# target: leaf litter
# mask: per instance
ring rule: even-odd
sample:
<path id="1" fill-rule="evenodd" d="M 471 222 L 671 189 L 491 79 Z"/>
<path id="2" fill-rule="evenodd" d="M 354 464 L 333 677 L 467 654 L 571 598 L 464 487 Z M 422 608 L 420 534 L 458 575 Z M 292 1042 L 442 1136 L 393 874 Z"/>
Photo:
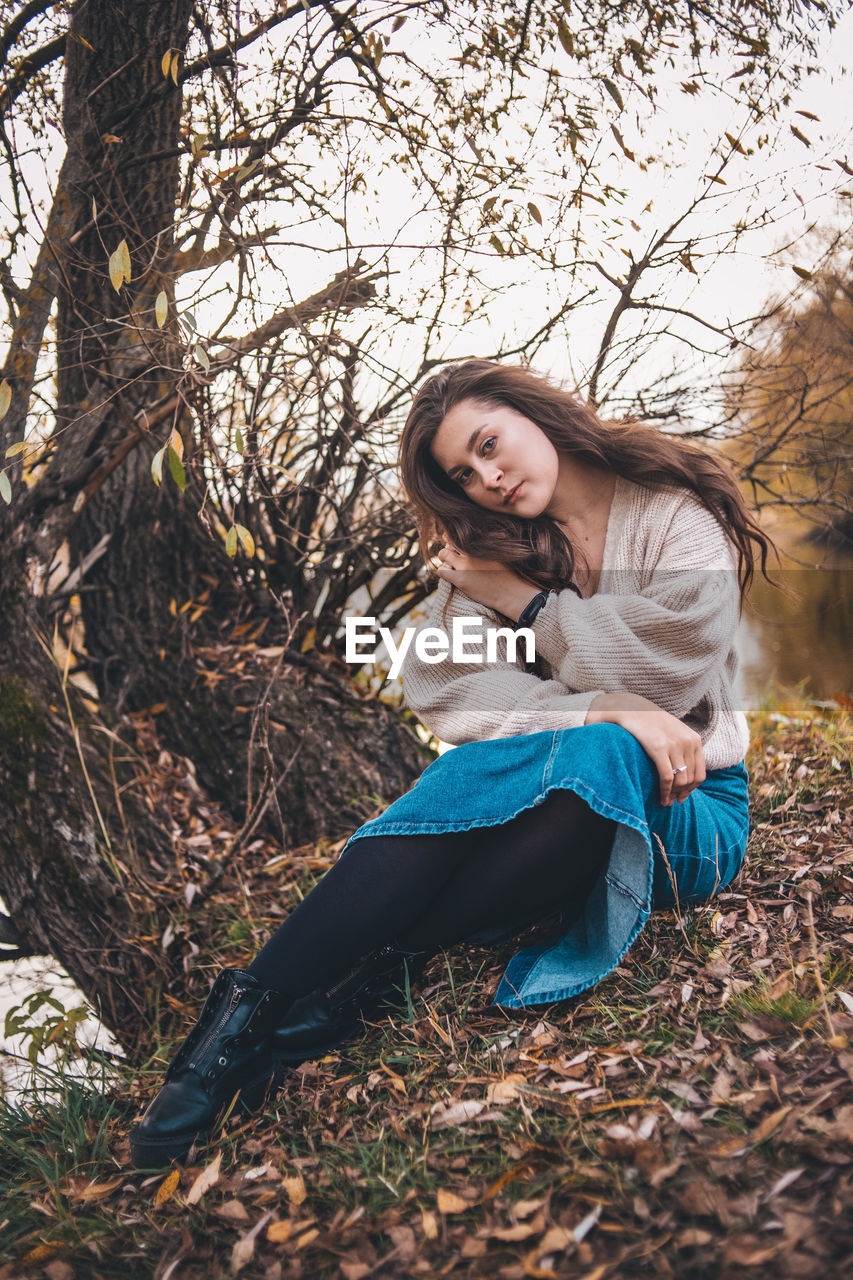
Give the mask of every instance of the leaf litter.
<path id="1" fill-rule="evenodd" d="M 853 1272 L 853 817 L 849 713 L 800 703 L 778 719 L 753 717 L 750 769 L 753 812 L 747 864 L 737 880 L 708 905 L 656 914 L 614 975 L 575 1001 L 509 1014 L 489 1002 L 509 955 L 537 936 L 537 928 L 499 950 L 463 948 L 432 962 L 411 1002 L 374 1021 L 364 1038 L 290 1072 L 277 1096 L 252 1118 L 232 1114 L 219 1141 L 191 1155 L 192 1163 L 152 1177 L 131 1168 L 127 1132 L 161 1069 L 115 1086 L 121 1106 L 111 1121 L 108 1159 L 94 1176 L 81 1161 L 49 1190 L 31 1184 L 16 1193 L 30 1206 L 0 1268 L 0 1280 L 22 1274 L 172 1277 L 341 1277 L 447 1275 L 491 1278 L 760 1275 L 830 1278 Z M 190 765 L 160 750 L 150 724 L 139 721 L 139 746 L 147 763 L 144 784 L 171 815 L 180 900 L 212 916 L 216 965 L 244 965 L 282 916 L 336 858 L 339 849 L 308 846 L 285 853 L 270 837 L 257 838 L 229 863 L 230 824 L 198 788 Z M 166 995 L 178 1037 L 196 1012 L 213 970 L 191 927 L 192 912 L 146 946 L 167 946 L 181 977 Z"/>

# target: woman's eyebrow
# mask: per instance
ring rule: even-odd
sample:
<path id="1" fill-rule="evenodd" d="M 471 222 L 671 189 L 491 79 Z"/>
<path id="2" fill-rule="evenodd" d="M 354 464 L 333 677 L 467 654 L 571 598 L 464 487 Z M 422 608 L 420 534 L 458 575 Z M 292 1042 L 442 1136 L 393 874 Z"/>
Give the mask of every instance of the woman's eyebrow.
<path id="1" fill-rule="evenodd" d="M 476 427 L 469 437 L 466 443 L 466 448 L 469 452 L 473 447 L 475 442 L 483 426 Z M 446 473 L 449 478 L 453 478 L 456 472 L 464 469 L 464 464 L 457 464 Z"/>

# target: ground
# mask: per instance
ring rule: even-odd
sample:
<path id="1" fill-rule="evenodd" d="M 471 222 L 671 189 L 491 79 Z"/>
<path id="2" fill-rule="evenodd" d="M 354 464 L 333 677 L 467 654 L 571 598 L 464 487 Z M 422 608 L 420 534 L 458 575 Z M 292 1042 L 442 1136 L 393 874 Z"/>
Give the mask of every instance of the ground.
<path id="1" fill-rule="evenodd" d="M 745 869 L 733 885 L 707 906 L 656 914 L 617 972 L 583 998 L 518 1014 L 489 1005 L 500 974 L 518 942 L 494 952 L 470 948 L 433 960 L 419 991 L 401 995 L 400 1008 L 346 1049 L 292 1072 L 274 1103 L 249 1120 L 232 1117 L 221 1140 L 195 1153 L 185 1168 L 146 1173 L 131 1168 L 127 1133 L 160 1080 L 177 1040 L 154 1044 L 147 1063 L 105 1063 L 101 1089 L 52 1072 L 53 1093 L 0 1105 L 2 1280 L 20 1275 L 149 1279 L 406 1276 L 523 1277 L 838 1277 L 853 1274 L 853 795 L 850 704 L 817 705 L 793 696 L 751 715 L 752 830 Z M 216 862 L 222 817 L 199 797 L 186 767 L 150 744 L 147 786 L 172 789 L 176 856 L 187 897 L 204 891 L 222 942 L 216 957 L 194 956 L 192 938 L 181 932 L 156 940 L 173 954 L 187 997 L 164 996 L 188 1029 L 220 964 L 245 964 L 283 912 L 307 890 L 338 850 L 308 847 L 286 855 L 261 839 L 245 848 L 239 867 Z"/>

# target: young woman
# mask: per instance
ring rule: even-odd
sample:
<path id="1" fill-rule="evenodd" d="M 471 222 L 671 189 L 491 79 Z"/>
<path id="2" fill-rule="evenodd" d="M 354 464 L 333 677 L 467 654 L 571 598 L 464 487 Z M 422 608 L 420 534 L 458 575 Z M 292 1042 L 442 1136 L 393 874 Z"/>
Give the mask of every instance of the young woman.
<path id="1" fill-rule="evenodd" d="M 495 944 L 546 918 L 554 927 L 511 959 L 494 997 L 497 1005 L 516 1007 L 559 1001 L 586 989 L 615 968 L 657 905 L 705 901 L 729 883 L 741 867 L 748 831 L 745 717 L 736 702 L 734 639 L 741 597 L 772 546 L 749 513 L 726 463 L 641 423 L 613 423 L 528 369 L 472 359 L 430 376 L 415 399 L 400 441 L 400 473 L 420 526 L 422 550 L 440 582 L 424 633 L 407 651 L 403 672 L 404 700 L 433 732 L 458 747 L 433 762 L 409 792 L 353 835 L 337 863 L 272 936 L 247 970 L 221 971 L 197 1023 L 168 1069 L 165 1083 L 130 1137 L 136 1164 L 153 1166 L 186 1154 L 196 1137 L 206 1137 L 235 1095 L 251 1110 L 290 1064 L 339 1044 L 378 1003 L 440 948 L 464 941 Z M 511 628 L 527 627 L 535 643 L 535 660 L 511 643 Z M 453 624 L 467 619 L 465 643 L 453 648 Z"/>

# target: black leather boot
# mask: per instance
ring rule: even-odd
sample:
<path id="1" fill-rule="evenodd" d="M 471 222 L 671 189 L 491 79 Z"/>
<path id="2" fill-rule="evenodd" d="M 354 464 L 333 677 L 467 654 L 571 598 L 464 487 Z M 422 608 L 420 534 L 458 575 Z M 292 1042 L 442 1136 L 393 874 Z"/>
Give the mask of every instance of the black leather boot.
<path id="1" fill-rule="evenodd" d="M 280 1082 L 269 1049 L 269 1032 L 292 1002 L 278 991 L 263 989 L 254 977 L 239 969 L 224 969 L 218 974 L 200 1016 L 168 1068 L 164 1084 L 130 1135 L 132 1158 L 137 1167 L 161 1166 L 174 1158 L 183 1159 L 196 1138 L 208 1138 L 221 1114 L 237 1093 L 245 1090 L 257 1103 L 269 1087 Z"/>
<path id="2" fill-rule="evenodd" d="M 320 1056 L 363 1032 L 363 1019 L 391 1004 L 397 1003 L 405 991 L 406 972 L 411 983 L 419 977 L 434 952 L 406 950 L 392 942 L 368 955 L 339 982 L 326 991 L 315 991 L 295 1001 L 271 1033 L 269 1042 L 273 1060 L 284 1068 Z"/>

